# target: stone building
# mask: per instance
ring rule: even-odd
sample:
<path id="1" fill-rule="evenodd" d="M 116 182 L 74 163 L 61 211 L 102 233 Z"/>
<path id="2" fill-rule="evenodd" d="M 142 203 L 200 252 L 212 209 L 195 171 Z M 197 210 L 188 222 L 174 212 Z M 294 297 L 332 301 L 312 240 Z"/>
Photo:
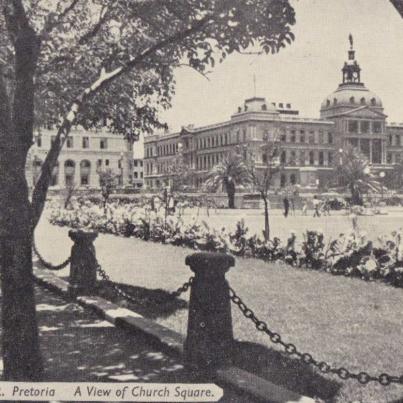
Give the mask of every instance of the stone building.
<path id="1" fill-rule="evenodd" d="M 88 132 L 82 128 L 75 128 L 70 133 L 59 156 L 57 165 L 54 169 L 50 189 L 57 190 L 73 185 L 79 188 L 99 188 L 99 170 L 111 169 L 118 177 L 121 186 L 130 186 L 133 182 L 134 172 L 133 145 L 121 136 L 102 130 Z M 55 135 L 55 131 L 43 129 L 36 134 L 34 143 L 30 150 L 27 162 L 26 174 L 28 185 L 32 188 L 40 173 L 42 164 L 45 159 Z"/>
<path id="2" fill-rule="evenodd" d="M 298 184 L 302 187 L 315 188 L 326 186 L 332 177 L 337 153 L 348 143 L 360 150 L 369 160 L 375 171 L 387 177 L 393 169 L 393 164 L 403 163 L 403 125 L 387 124 L 381 99 L 366 87 L 361 80 L 361 69 L 355 57 L 351 35 L 347 60 L 342 69 L 342 81 L 334 92 L 324 99 L 321 106 L 319 119 L 301 118 L 296 110 L 288 103 L 271 103 L 260 97 L 248 98 L 227 121 L 202 127 L 184 126 L 180 132 L 167 134 L 157 134 L 146 138 L 144 144 L 144 169 L 145 187 L 155 189 L 168 185 L 170 181 L 170 167 L 180 155 L 184 161 L 195 173 L 194 187 L 200 186 L 211 168 L 222 160 L 226 152 L 236 149 L 260 150 L 260 146 L 274 137 L 279 138 L 281 142 L 281 152 L 280 161 L 283 168 L 275 180 L 274 186 L 281 187 L 291 184 Z M 264 163 L 266 156 L 261 152 L 256 151 L 256 167 Z"/>

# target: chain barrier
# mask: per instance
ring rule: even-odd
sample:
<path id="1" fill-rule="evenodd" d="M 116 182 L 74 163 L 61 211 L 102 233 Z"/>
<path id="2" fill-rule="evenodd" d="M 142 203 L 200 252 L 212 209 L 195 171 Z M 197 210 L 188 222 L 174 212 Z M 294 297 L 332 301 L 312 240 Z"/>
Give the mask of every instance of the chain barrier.
<path id="1" fill-rule="evenodd" d="M 124 291 L 118 286 L 114 283 L 112 281 L 109 276 L 102 267 L 98 264 L 97 271 L 100 275 L 102 279 L 110 283 L 117 294 L 122 297 L 133 303 L 137 303 L 138 301 L 130 295 Z M 193 282 L 194 278 L 195 277 L 190 277 L 188 281 L 186 282 L 174 292 L 170 292 L 168 297 L 173 299 L 179 297 L 180 295 L 188 290 Z"/>
<path id="2" fill-rule="evenodd" d="M 70 263 L 71 257 L 69 257 L 62 263 L 58 265 L 54 265 L 51 263 L 46 261 L 43 257 L 39 252 L 36 246 L 35 241 L 34 239 L 33 241 L 32 246 L 35 254 L 38 258 L 41 264 L 47 269 L 55 271 L 61 270 L 63 269 Z"/>
<path id="3" fill-rule="evenodd" d="M 329 373 L 334 374 L 343 380 L 354 379 L 364 385 L 372 381 L 377 382 L 385 387 L 392 383 L 403 384 L 403 376 L 393 376 L 386 373 L 383 373 L 377 376 L 370 375 L 366 372 L 354 373 L 343 367 L 337 368 L 332 366 L 324 361 L 319 362 L 313 358 L 311 354 L 307 353 L 303 353 L 299 351 L 294 344 L 284 342 L 279 334 L 270 330 L 266 322 L 259 320 L 251 309 L 246 306 L 246 305 L 233 289 L 229 285 L 230 297 L 231 301 L 237 306 L 245 317 L 254 323 L 257 330 L 267 334 L 273 343 L 281 345 L 289 355 L 293 355 L 305 363 L 312 365 L 317 368 L 323 373 Z"/>

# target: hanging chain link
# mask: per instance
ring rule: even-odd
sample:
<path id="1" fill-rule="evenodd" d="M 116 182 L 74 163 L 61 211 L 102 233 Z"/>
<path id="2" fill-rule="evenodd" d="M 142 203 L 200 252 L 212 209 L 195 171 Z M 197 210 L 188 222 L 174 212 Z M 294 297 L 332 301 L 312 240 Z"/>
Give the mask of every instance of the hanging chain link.
<path id="1" fill-rule="evenodd" d="M 173 298 L 177 298 L 182 294 L 188 291 L 189 287 L 190 288 L 194 281 L 194 276 L 190 277 L 188 281 L 186 282 L 175 291 L 174 292 L 170 292 L 170 297 Z"/>
<path id="2" fill-rule="evenodd" d="M 32 243 L 34 253 L 38 258 L 42 265 L 47 269 L 55 271 L 60 270 L 61 270 L 67 266 L 70 262 L 71 261 L 71 257 L 69 257 L 62 263 L 58 265 L 55 265 L 45 260 L 38 250 L 35 243 L 34 239 Z"/>
<path id="3" fill-rule="evenodd" d="M 392 383 L 403 384 L 403 376 L 394 376 L 384 373 L 377 376 L 372 376 L 365 372 L 354 373 L 342 367 L 340 368 L 333 367 L 327 363 L 323 361 L 320 362 L 314 359 L 310 353 L 301 353 L 294 344 L 284 342 L 279 334 L 270 330 L 266 322 L 259 320 L 251 309 L 246 306 L 246 305 L 233 289 L 229 285 L 230 298 L 234 304 L 238 306 L 243 315 L 254 323 L 257 330 L 267 334 L 273 343 L 281 345 L 289 355 L 293 355 L 305 363 L 313 365 L 323 373 L 331 373 L 336 375 L 343 380 L 354 379 L 362 384 L 366 384 L 372 381 L 377 382 L 385 387 Z"/>
<path id="4" fill-rule="evenodd" d="M 377 382 L 385 387 L 392 383 L 403 384 L 403 376 L 394 376 L 384 373 L 377 376 L 370 375 L 366 372 L 354 373 L 343 367 L 337 368 L 330 365 L 324 361 L 318 361 L 313 358 L 311 354 L 300 352 L 294 344 L 284 342 L 279 334 L 270 330 L 267 323 L 257 318 L 255 314 L 243 301 L 230 286 L 228 286 L 231 300 L 239 309 L 245 317 L 253 322 L 257 330 L 268 335 L 273 343 L 281 345 L 287 354 L 295 356 L 302 361 L 307 364 L 313 365 L 323 373 L 329 373 L 334 374 L 343 380 L 354 379 L 362 384 L 366 384 L 370 382 Z M 98 263 L 97 271 L 100 275 L 102 279 L 112 284 L 114 291 L 120 296 L 133 303 L 139 302 L 111 281 L 110 276 L 102 268 Z M 54 265 L 44 259 L 39 252 L 33 240 L 33 250 L 43 266 L 51 270 L 60 270 L 66 267 L 70 262 L 70 256 L 62 263 L 58 265 Z M 195 280 L 193 276 L 175 291 L 169 293 L 169 298 L 177 298 L 189 289 Z"/>
<path id="5" fill-rule="evenodd" d="M 100 275 L 102 279 L 110 283 L 117 294 L 122 297 L 133 303 L 137 303 L 138 301 L 130 295 L 124 291 L 118 286 L 114 283 L 112 281 L 109 276 L 102 267 L 98 264 L 97 270 Z M 195 277 L 190 277 L 190 279 L 186 282 L 174 292 L 169 293 L 168 297 L 173 299 L 179 297 L 180 295 L 188 290 L 193 282 L 194 278 Z"/>

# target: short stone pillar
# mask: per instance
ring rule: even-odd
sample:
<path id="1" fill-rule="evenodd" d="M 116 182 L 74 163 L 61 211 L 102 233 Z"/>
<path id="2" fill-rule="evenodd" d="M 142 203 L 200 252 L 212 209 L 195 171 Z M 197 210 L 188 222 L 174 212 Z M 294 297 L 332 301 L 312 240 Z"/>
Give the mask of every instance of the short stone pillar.
<path id="1" fill-rule="evenodd" d="M 187 257 L 185 262 L 195 274 L 194 280 L 191 287 L 189 307 L 188 326 L 187 336 L 185 344 L 185 359 L 188 365 L 197 367 L 201 369 L 212 369 L 230 362 L 233 344 L 233 335 L 231 311 L 231 303 L 229 295 L 228 283 L 225 278 L 225 273 L 236 263 L 232 256 L 221 253 L 196 253 Z"/>
<path id="2" fill-rule="evenodd" d="M 80 230 L 69 230 L 69 236 L 75 244 L 72 246 L 71 253 L 69 287 L 70 296 L 74 298 L 80 295 L 91 295 L 95 289 L 97 274 L 97 263 L 95 255 L 95 249 L 93 242 L 96 238 L 98 234 L 95 232 L 87 232 Z"/>

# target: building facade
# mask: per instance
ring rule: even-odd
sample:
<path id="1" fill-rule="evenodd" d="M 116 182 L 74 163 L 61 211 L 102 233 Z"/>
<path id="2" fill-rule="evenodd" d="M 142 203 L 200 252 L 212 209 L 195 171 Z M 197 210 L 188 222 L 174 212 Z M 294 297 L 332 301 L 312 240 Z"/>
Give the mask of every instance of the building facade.
<path id="1" fill-rule="evenodd" d="M 59 156 L 57 165 L 53 171 L 50 189 L 56 190 L 72 186 L 79 188 L 87 188 L 96 189 L 100 187 L 98 171 L 111 169 L 117 176 L 121 187 L 136 185 L 141 181 L 134 181 L 135 176 L 133 154 L 133 143 L 127 141 L 121 136 L 103 130 L 87 131 L 82 128 L 75 128 L 70 133 Z M 55 137 L 55 131 L 44 129 L 35 134 L 34 143 L 29 152 L 27 161 L 26 174 L 28 185 L 33 187 L 40 174 L 42 165 Z"/>
<path id="2" fill-rule="evenodd" d="M 142 188 L 143 186 L 144 179 L 143 178 L 143 159 L 134 158 L 133 161 L 133 170 L 132 183 L 134 188 Z"/>
<path id="3" fill-rule="evenodd" d="M 246 100 L 228 120 L 217 124 L 196 128 L 192 126 L 184 127 L 181 132 L 149 136 L 144 141 L 144 172 L 145 186 L 150 189 L 157 189 L 170 184 L 170 167 L 180 157 L 195 173 L 194 187 L 199 187 L 212 167 L 221 161 L 225 154 L 236 148 L 241 149 L 256 150 L 255 159 L 257 166 L 264 163 L 265 157 L 261 150 L 261 145 L 275 137 L 280 139 L 281 145 L 280 159 L 282 170 L 275 179 L 274 187 L 281 187 L 292 184 L 298 184 L 302 187 L 318 188 L 327 185 L 333 176 L 335 158 L 339 150 L 349 144 L 360 150 L 369 160 L 375 173 L 380 172 L 387 176 L 393 169 L 393 165 L 403 162 L 403 124 L 387 124 L 381 99 L 366 87 L 361 80 L 361 69 L 355 57 L 351 35 L 347 60 L 342 69 L 342 80 L 337 89 L 322 101 L 319 119 L 300 118 L 297 110 L 293 109 L 289 103 L 269 103 L 265 98 L 255 97 Z"/>

